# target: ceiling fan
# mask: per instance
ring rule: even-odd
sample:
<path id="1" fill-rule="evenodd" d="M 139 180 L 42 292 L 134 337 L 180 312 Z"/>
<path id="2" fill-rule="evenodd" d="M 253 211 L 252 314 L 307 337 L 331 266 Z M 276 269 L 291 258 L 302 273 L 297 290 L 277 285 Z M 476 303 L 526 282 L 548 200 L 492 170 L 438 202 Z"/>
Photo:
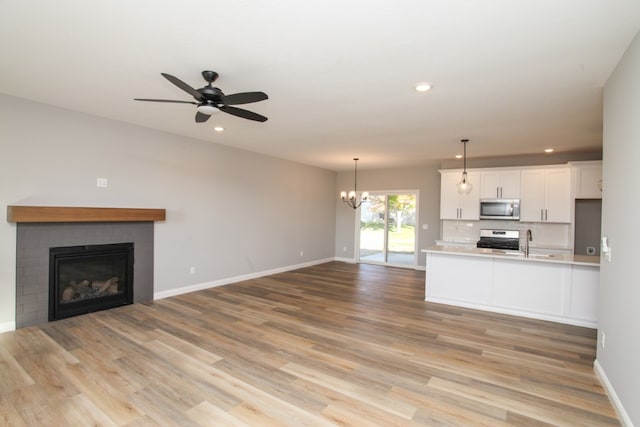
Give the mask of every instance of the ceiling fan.
<path id="1" fill-rule="evenodd" d="M 265 122 L 268 118 L 261 115 L 250 111 L 232 106 L 233 105 L 252 103 L 268 99 L 267 93 L 259 92 L 245 92 L 228 95 L 226 95 L 218 88 L 211 85 L 218 77 L 218 73 L 211 71 L 202 71 L 202 75 L 207 85 L 199 89 L 195 89 L 178 78 L 166 73 L 161 73 L 162 76 L 181 89 L 193 97 L 195 101 L 168 100 L 162 99 L 144 99 L 136 98 L 133 100 L 140 101 L 178 103 L 184 103 L 197 105 L 197 111 L 195 117 L 195 121 L 199 123 L 205 122 L 209 119 L 211 115 L 220 111 L 243 118 L 260 122 Z"/>

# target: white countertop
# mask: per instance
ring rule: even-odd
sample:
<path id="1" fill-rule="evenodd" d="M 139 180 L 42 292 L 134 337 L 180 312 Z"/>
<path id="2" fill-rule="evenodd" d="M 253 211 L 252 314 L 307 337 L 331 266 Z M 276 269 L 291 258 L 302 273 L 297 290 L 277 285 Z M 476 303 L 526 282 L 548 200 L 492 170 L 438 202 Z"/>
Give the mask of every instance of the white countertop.
<path id="1" fill-rule="evenodd" d="M 436 245 L 441 246 L 471 246 L 475 247 L 477 243 L 478 239 L 459 239 L 455 240 L 435 240 Z M 545 244 L 533 243 L 529 244 L 531 249 L 535 249 L 557 251 L 561 251 L 572 252 L 572 248 L 562 245 Z"/>
<path id="2" fill-rule="evenodd" d="M 469 256 L 488 257 L 528 262 L 541 262 L 580 265 L 599 267 L 600 261 L 600 257 L 596 256 L 565 254 L 542 254 L 530 253 L 530 257 L 526 258 L 522 252 L 491 249 L 448 246 L 433 246 L 422 250 L 422 252 Z"/>

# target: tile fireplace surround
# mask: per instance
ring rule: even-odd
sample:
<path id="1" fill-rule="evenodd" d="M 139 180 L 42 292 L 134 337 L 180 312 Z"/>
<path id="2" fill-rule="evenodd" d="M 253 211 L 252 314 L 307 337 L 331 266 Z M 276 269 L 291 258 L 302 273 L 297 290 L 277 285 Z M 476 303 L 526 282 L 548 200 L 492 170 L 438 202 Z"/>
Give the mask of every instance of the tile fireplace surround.
<path id="1" fill-rule="evenodd" d="M 17 223 L 16 278 L 16 329 L 47 322 L 49 305 L 49 248 L 54 247 L 134 242 L 134 303 L 153 300 L 153 269 L 154 221 L 161 221 L 165 219 L 165 210 L 158 209 L 92 208 L 9 206 L 7 210 L 7 221 Z"/>

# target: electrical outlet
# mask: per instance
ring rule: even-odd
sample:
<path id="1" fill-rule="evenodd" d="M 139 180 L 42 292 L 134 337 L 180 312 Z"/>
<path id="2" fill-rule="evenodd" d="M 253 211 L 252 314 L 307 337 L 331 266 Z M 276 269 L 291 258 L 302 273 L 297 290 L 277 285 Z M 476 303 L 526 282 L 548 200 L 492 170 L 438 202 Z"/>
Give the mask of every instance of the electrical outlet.
<path id="1" fill-rule="evenodd" d="M 422 224 L 422 229 L 424 230 L 428 230 L 428 224 Z"/>
<path id="2" fill-rule="evenodd" d="M 190 274 L 193 275 L 196 273 L 196 269 L 193 265 L 191 268 L 190 266 Z"/>
<path id="3" fill-rule="evenodd" d="M 300 252 L 300 257 L 303 257 L 304 256 L 304 252 L 302 249 Z"/>
<path id="4" fill-rule="evenodd" d="M 601 346 L 604 350 L 606 344 L 605 339 L 606 337 L 604 332 L 602 330 L 601 335 Z"/>
<path id="5" fill-rule="evenodd" d="M 96 182 L 97 187 L 105 188 L 108 187 L 108 182 L 107 178 L 97 178 L 97 184 Z"/>
<path id="6" fill-rule="evenodd" d="M 343 248 L 343 252 L 347 252 L 347 246 L 344 246 Z"/>

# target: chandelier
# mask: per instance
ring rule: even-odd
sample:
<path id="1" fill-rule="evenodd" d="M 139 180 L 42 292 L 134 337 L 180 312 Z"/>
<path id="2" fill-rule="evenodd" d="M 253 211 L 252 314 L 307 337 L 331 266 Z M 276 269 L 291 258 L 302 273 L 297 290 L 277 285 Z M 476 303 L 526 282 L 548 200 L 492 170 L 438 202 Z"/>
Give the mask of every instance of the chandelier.
<path id="1" fill-rule="evenodd" d="M 369 192 L 362 192 L 358 201 L 357 184 L 357 166 L 358 158 L 354 158 L 355 165 L 354 176 L 354 190 L 347 193 L 346 191 L 341 191 L 340 196 L 343 202 L 348 203 L 346 204 L 354 209 L 357 209 L 363 202 L 367 200 L 369 196 Z"/>

